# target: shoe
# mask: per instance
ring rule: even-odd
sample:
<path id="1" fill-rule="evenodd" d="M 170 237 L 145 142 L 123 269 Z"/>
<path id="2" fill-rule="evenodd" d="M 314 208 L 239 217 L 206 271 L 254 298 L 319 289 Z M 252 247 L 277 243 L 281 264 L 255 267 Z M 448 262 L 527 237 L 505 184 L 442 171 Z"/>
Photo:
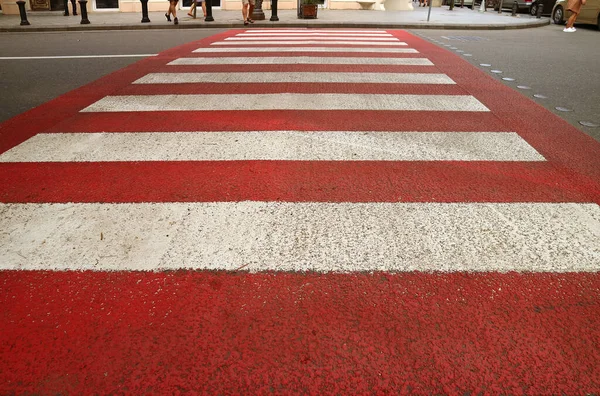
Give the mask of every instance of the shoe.
<path id="1" fill-rule="evenodd" d="M 576 28 L 572 27 L 571 28 L 571 32 L 575 32 L 576 30 Z"/>
<path id="2" fill-rule="evenodd" d="M 255 23 L 254 22 L 252 19 L 248 18 L 247 21 L 247 22 L 251 23 Z"/>
<path id="3" fill-rule="evenodd" d="M 570 28 L 565 28 L 564 27 L 563 32 L 574 32 L 576 31 L 574 27 L 573 29 L 572 27 Z"/>
<path id="4" fill-rule="evenodd" d="M 178 19 L 176 16 L 174 19 L 174 24 L 177 25 L 178 25 Z"/>
<path id="5" fill-rule="evenodd" d="M 246 19 L 244 22 L 244 25 L 249 25 L 249 23 Z"/>
<path id="6" fill-rule="evenodd" d="M 191 17 L 193 17 L 193 14 L 189 13 L 187 15 Z"/>
<path id="7" fill-rule="evenodd" d="M 171 18 L 170 18 L 169 14 L 165 14 L 165 16 L 168 22 L 171 22 Z"/>

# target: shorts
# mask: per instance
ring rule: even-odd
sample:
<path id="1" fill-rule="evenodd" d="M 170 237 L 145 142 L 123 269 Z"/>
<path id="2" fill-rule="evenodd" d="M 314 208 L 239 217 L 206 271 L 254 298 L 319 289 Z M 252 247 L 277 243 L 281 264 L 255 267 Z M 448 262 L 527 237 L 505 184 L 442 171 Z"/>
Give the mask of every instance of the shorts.
<path id="1" fill-rule="evenodd" d="M 242 0 L 242 4 L 244 5 L 251 4 L 253 7 L 255 4 L 255 0 Z"/>
<path id="2" fill-rule="evenodd" d="M 179 0 L 168 0 L 169 3 L 172 4 L 176 5 L 177 4 Z"/>

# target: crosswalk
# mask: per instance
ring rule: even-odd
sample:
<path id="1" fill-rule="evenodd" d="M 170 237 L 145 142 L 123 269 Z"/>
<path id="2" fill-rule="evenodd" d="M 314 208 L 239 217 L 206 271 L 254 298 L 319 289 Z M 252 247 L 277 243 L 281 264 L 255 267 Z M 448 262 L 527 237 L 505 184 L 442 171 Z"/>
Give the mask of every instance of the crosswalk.
<path id="1" fill-rule="evenodd" d="M 600 269 L 600 208 L 595 202 L 573 194 L 571 203 L 559 194 L 528 200 L 520 193 L 508 194 L 512 180 L 496 182 L 459 177 L 460 168 L 473 172 L 490 170 L 492 166 L 553 173 L 547 158 L 517 132 L 493 124 L 474 130 L 472 124 L 491 108 L 460 86 L 419 51 L 385 30 L 355 30 L 249 29 L 172 58 L 113 93 L 82 107 L 77 117 L 90 117 L 87 121 L 38 134 L 0 155 L 0 163 L 16 164 L 113 166 L 121 176 L 146 163 L 156 170 L 172 163 L 169 177 L 182 178 L 181 183 L 198 183 L 216 192 L 180 200 L 176 189 L 163 201 L 136 195 L 141 185 L 119 186 L 138 198 L 116 201 L 93 191 L 91 201 L 64 194 L 52 202 L 8 202 L 0 205 L 0 228 L 11 231 L 0 235 L 2 255 L 1 269 L 85 270 L 105 271 L 182 269 L 268 271 L 360 272 L 365 271 L 469 271 L 586 272 Z M 167 124 L 144 129 L 126 126 L 129 115 L 158 114 L 163 120 L 196 115 L 183 130 Z M 421 197 L 413 203 L 404 188 L 425 189 L 436 183 L 465 191 L 463 201 Z M 279 184 L 299 193 L 266 199 L 256 192 L 271 188 L 261 183 Z M 294 179 L 293 171 L 276 172 L 285 169 L 312 167 L 322 174 Z M 300 192 L 327 188 L 341 190 L 313 201 Z M 375 178 L 375 187 L 388 179 L 387 193 L 364 188 L 365 177 Z M 350 112 L 360 115 L 367 127 L 338 128 L 346 119 L 352 127 Z M 113 131 L 94 131 L 95 119 L 110 117 Z M 209 129 L 201 121 L 219 115 L 225 128 Z M 479 189 L 492 188 L 501 195 L 495 200 L 483 193 L 467 193 Z M 317 128 L 301 126 L 293 120 L 303 113 Z M 254 176 L 265 163 L 274 164 L 266 175 Z M 245 191 L 246 199 L 231 198 L 230 189 Z M 215 166 L 222 166 L 222 179 L 214 175 Z M 84 179 L 76 169 L 72 180 Z M 279 111 L 278 123 L 268 118 Z M 404 162 L 411 167 L 388 168 Z M 458 186 L 444 180 L 461 180 Z M 328 176 L 332 185 L 321 185 Z M 495 182 L 509 187 L 495 189 Z M 156 189 L 169 189 L 157 182 Z"/>
<path id="2" fill-rule="evenodd" d="M 289 29 L 232 30 L 157 54 L 0 125 L 0 344 L 0 393 L 262 394 L 266 393 L 357 394 L 597 394 L 600 281 L 600 146 L 561 120 L 446 51 L 401 31 L 349 29 Z"/>

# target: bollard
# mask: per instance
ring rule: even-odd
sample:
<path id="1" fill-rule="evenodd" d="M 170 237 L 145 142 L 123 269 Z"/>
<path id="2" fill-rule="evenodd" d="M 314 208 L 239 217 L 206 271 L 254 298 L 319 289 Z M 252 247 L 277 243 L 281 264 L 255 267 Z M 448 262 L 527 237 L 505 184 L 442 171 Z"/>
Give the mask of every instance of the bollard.
<path id="1" fill-rule="evenodd" d="M 142 18 L 141 23 L 147 23 L 151 22 L 148 16 L 148 0 L 139 0 L 141 1 L 142 11 Z"/>
<path id="2" fill-rule="evenodd" d="M 80 24 L 90 24 L 90 22 L 87 16 L 87 0 L 78 0 L 79 4 L 80 4 L 81 16 L 81 20 Z"/>
<path id="3" fill-rule="evenodd" d="M 450 0 L 449 10 L 452 11 L 454 7 L 454 0 Z"/>
<path id="4" fill-rule="evenodd" d="M 271 8 L 272 14 L 270 20 L 271 21 L 279 21 L 279 19 L 277 13 L 277 6 L 278 0 L 272 0 L 271 3 Z"/>
<path id="5" fill-rule="evenodd" d="M 461 3 L 460 8 L 464 8 L 464 0 L 461 0 Z"/>
<path id="6" fill-rule="evenodd" d="M 71 0 L 72 8 L 73 12 L 72 12 L 74 16 L 78 15 L 77 12 L 76 4 L 76 0 Z"/>
<path id="7" fill-rule="evenodd" d="M 503 4 L 503 0 L 500 0 L 500 3 L 498 9 L 498 13 L 501 14 L 502 12 Z"/>
<path id="8" fill-rule="evenodd" d="M 71 15 L 69 13 L 68 6 L 69 0 L 64 0 L 64 14 L 62 15 L 67 16 Z"/>
<path id="9" fill-rule="evenodd" d="M 265 16 L 264 12 L 262 8 L 262 4 L 263 0 L 255 0 L 255 6 L 253 10 L 252 15 L 249 17 L 253 20 L 265 20 Z"/>
<path id="10" fill-rule="evenodd" d="M 539 19 L 541 18 L 544 6 L 543 2 L 541 5 L 538 1 L 536 4 L 537 5 L 536 14 L 536 18 Z"/>
<path id="11" fill-rule="evenodd" d="M 21 26 L 26 25 L 30 25 L 29 21 L 28 23 L 25 7 L 25 2 L 24 0 L 20 0 L 15 2 L 17 3 L 19 9 L 21 20 L 20 24 Z"/>
<path id="12" fill-rule="evenodd" d="M 518 8 L 518 2 L 516 1 L 514 1 L 512 9 L 512 14 L 510 15 L 515 16 L 516 16 Z"/>
<path id="13" fill-rule="evenodd" d="M 206 10 L 207 14 L 205 18 L 206 23 L 207 22 L 211 22 L 215 20 L 214 19 L 212 15 L 212 0 L 205 0 L 206 2 Z"/>

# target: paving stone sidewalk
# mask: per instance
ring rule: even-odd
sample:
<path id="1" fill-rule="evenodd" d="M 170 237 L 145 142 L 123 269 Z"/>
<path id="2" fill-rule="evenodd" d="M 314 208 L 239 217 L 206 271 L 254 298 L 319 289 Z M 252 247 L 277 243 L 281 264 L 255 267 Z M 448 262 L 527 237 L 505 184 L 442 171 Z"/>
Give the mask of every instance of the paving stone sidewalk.
<path id="1" fill-rule="evenodd" d="M 446 29 L 512 29 L 544 26 L 550 23 L 549 18 L 535 18 L 523 13 L 513 17 L 509 12 L 500 14 L 492 10 L 485 12 L 463 8 L 455 8 L 452 12 L 446 6 L 432 8 L 429 22 L 427 18 L 429 9 L 416 7 L 413 11 L 338 10 L 319 9 L 317 19 L 297 19 L 296 10 L 278 10 L 279 21 L 271 22 L 271 10 L 265 10 L 265 21 L 257 21 L 252 27 L 312 27 L 335 28 L 341 27 L 364 28 L 423 28 Z M 30 26 L 20 26 L 21 19 L 19 15 L 0 15 L 0 32 L 51 31 L 97 30 L 167 29 L 202 28 L 244 28 L 241 17 L 241 11 L 228 11 L 216 9 L 213 12 L 214 22 L 205 22 L 203 18 L 194 19 L 188 16 L 186 10 L 179 10 L 179 26 L 166 21 L 163 12 L 153 12 L 149 13 L 150 23 L 141 23 L 142 13 L 102 12 L 88 14 L 90 25 L 81 25 L 81 15 L 64 16 L 62 11 L 50 12 L 28 12 L 27 16 Z"/>

